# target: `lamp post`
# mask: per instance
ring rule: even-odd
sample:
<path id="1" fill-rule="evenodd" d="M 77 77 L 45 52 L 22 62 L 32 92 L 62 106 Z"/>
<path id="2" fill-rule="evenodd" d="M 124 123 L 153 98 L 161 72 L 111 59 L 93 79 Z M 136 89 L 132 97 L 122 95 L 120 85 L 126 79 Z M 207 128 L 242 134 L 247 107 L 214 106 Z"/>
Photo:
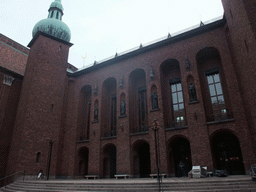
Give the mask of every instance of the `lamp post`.
<path id="1" fill-rule="evenodd" d="M 159 189 L 158 191 L 160 192 L 161 190 L 161 185 L 160 187 L 161 183 L 160 180 L 159 165 L 159 160 L 158 149 L 157 142 L 158 144 L 157 139 L 157 133 L 159 129 L 157 126 L 157 122 L 155 118 L 154 121 L 154 125 L 152 129 L 154 131 L 155 145 L 156 162 L 157 172 L 158 189 Z"/>
<path id="2" fill-rule="evenodd" d="M 50 169 L 51 161 L 52 150 L 53 144 L 54 142 L 51 140 L 49 140 L 49 153 L 48 158 L 47 173 L 47 180 L 49 180 Z"/>

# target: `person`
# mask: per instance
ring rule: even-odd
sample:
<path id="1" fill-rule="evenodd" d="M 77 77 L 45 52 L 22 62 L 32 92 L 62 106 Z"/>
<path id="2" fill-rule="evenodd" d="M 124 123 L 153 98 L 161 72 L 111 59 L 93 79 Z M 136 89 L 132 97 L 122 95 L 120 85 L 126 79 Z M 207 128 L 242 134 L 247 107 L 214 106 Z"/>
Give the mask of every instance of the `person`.
<path id="1" fill-rule="evenodd" d="M 37 178 L 40 179 L 42 178 L 43 172 L 44 171 L 40 170 Z"/>
<path id="2" fill-rule="evenodd" d="M 181 160 L 179 163 L 179 167 L 180 177 L 185 177 L 186 176 L 185 169 L 185 163 Z"/>

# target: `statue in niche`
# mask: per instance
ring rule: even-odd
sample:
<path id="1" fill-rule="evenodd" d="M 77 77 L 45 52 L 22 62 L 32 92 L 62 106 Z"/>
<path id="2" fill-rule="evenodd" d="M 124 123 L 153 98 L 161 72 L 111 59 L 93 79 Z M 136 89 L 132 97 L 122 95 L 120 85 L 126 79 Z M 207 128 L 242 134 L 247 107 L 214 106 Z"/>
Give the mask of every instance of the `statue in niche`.
<path id="1" fill-rule="evenodd" d="M 123 89 L 124 86 L 123 77 L 122 75 L 119 83 L 119 84 L 122 89 Z"/>
<path id="2" fill-rule="evenodd" d="M 194 102 L 197 101 L 197 97 L 195 87 L 196 86 L 192 83 L 190 83 L 189 90 L 190 98 L 190 102 Z"/>
<path id="3" fill-rule="evenodd" d="M 151 94 L 152 102 L 152 109 L 158 109 L 158 96 L 156 92 L 154 92 Z"/>
<path id="4" fill-rule="evenodd" d="M 123 99 L 120 105 L 121 111 L 121 116 L 125 116 L 126 114 L 126 105 L 124 100 Z"/>
<path id="5" fill-rule="evenodd" d="M 94 121 L 98 121 L 98 114 L 99 108 L 98 110 L 98 105 L 96 103 L 94 110 Z"/>
<path id="6" fill-rule="evenodd" d="M 190 70 L 190 63 L 187 56 L 186 57 L 185 62 L 185 66 L 187 70 Z"/>
<path id="7" fill-rule="evenodd" d="M 150 78 L 153 79 L 154 77 L 154 72 L 152 66 L 150 69 Z"/>

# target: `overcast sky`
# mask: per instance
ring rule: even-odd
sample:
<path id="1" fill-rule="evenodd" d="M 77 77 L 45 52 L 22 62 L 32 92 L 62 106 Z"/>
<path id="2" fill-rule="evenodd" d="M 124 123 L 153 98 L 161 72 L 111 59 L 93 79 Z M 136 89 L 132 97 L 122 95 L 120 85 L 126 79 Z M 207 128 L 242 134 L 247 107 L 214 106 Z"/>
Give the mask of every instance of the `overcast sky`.
<path id="1" fill-rule="evenodd" d="M 79 68 L 93 64 L 94 60 L 98 61 L 109 57 L 119 53 L 150 42 L 168 35 L 195 25 L 199 25 L 201 19 L 204 22 L 223 15 L 223 8 L 220 0 L 62 0 L 62 4 L 64 8 L 64 15 L 62 21 L 68 25 L 71 31 L 71 41 L 74 45 L 70 48 L 69 62 Z M 26 47 L 32 38 L 32 30 L 34 26 L 38 21 L 47 18 L 49 6 L 53 0 L 0 0 L 0 33 L 5 35 Z M 86 56 L 86 59 L 81 58 Z"/>

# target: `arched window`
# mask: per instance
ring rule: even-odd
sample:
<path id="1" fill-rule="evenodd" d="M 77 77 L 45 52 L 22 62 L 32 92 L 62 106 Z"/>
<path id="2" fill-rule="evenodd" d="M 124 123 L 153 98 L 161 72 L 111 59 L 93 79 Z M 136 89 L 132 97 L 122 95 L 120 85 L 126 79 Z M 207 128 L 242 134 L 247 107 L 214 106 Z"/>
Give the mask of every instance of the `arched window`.
<path id="1" fill-rule="evenodd" d="M 136 69 L 130 74 L 129 79 L 129 103 L 131 103 L 131 105 L 129 105 L 129 110 L 130 116 L 129 114 L 130 127 L 131 133 L 146 132 L 148 131 L 148 126 L 147 97 L 146 83 L 145 72 L 143 69 Z"/>
<path id="2" fill-rule="evenodd" d="M 202 92 L 203 94 L 203 99 L 208 122 L 211 121 L 219 121 L 227 119 L 232 117 L 230 111 L 231 111 L 228 107 L 228 97 L 225 86 L 225 80 L 222 67 L 221 59 L 219 53 L 217 49 L 212 47 L 206 47 L 197 53 L 196 57 L 198 66 Z"/>
<path id="3" fill-rule="evenodd" d="M 162 63 L 160 68 L 161 70 L 161 80 L 163 103 L 164 119 L 166 128 L 180 127 L 184 127 L 186 124 L 186 119 L 184 102 L 183 95 L 180 70 L 179 63 L 177 60 L 173 59 L 168 59 Z"/>
<path id="4" fill-rule="evenodd" d="M 171 80 L 170 81 L 171 90 L 172 100 L 173 114 L 174 122 L 174 126 L 177 127 L 185 126 L 185 112 L 184 105 L 183 94 L 182 90 L 181 79 L 179 78 Z"/>
<path id="5" fill-rule="evenodd" d="M 213 113 L 215 115 L 219 115 L 219 114 L 223 117 L 221 118 L 226 118 L 227 113 L 226 108 L 225 101 L 223 93 L 222 85 L 221 84 L 219 70 L 217 69 L 214 69 L 206 71 L 207 82 L 208 84 L 211 101 Z"/>
<path id="6" fill-rule="evenodd" d="M 102 137 L 109 137 L 116 136 L 116 132 L 117 114 L 117 101 L 116 92 L 117 82 L 115 78 L 108 78 L 108 79 L 104 81 L 103 85 L 102 104 L 102 109 L 101 113 L 102 121 Z"/>
<path id="7" fill-rule="evenodd" d="M 90 125 L 91 107 L 91 100 L 92 90 L 91 86 L 87 85 L 83 87 L 80 92 L 79 108 L 78 125 L 78 132 L 79 132 L 78 136 L 79 136 L 78 140 L 88 140 L 89 138 Z"/>

